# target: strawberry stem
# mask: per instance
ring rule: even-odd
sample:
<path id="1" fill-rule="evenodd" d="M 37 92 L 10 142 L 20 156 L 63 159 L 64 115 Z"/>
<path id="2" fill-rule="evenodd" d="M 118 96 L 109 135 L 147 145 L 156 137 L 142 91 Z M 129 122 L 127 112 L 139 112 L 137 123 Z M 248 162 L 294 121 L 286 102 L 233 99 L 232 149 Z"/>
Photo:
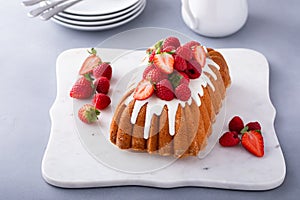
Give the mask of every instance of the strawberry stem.
<path id="1" fill-rule="evenodd" d="M 89 54 L 94 55 L 98 54 L 97 53 L 96 49 L 95 48 L 91 48 L 91 50 L 87 50 Z"/>
<path id="2" fill-rule="evenodd" d="M 83 75 L 86 80 L 87 78 L 87 80 L 92 82 L 94 79 L 92 78 L 90 73 L 87 73 Z"/>
<path id="3" fill-rule="evenodd" d="M 239 132 L 242 134 L 243 134 L 248 131 L 248 126 L 246 126 Z"/>

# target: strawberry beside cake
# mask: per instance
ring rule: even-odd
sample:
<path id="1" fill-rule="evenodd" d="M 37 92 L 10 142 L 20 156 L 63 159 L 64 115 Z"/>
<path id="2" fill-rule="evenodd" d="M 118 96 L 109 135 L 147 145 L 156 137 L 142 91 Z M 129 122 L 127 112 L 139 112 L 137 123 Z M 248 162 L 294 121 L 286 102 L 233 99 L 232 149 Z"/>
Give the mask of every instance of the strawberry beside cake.
<path id="1" fill-rule="evenodd" d="M 222 101 L 225 97 L 226 90 L 229 86 L 231 82 L 227 64 L 223 56 L 218 52 L 213 49 L 207 48 L 194 41 L 181 45 L 179 40 L 175 37 L 170 37 L 159 41 L 146 51 L 148 65 L 145 69 L 139 83 L 136 83 L 136 88 L 126 92 L 115 110 L 110 129 L 110 141 L 121 149 L 128 149 L 166 156 L 184 157 L 189 156 L 196 156 L 201 150 L 205 148 L 208 138 L 212 132 L 212 126 L 219 111 L 222 105 Z"/>

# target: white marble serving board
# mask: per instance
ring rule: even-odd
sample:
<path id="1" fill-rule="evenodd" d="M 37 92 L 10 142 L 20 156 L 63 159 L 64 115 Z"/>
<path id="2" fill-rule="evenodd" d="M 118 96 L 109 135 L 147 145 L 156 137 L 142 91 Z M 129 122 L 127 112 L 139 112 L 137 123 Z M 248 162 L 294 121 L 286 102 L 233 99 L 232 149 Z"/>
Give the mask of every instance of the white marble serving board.
<path id="1" fill-rule="evenodd" d="M 247 49 L 218 49 L 224 56 L 228 63 L 232 79 L 232 84 L 227 93 L 225 121 L 226 123 L 235 115 L 241 115 L 245 121 L 258 120 L 262 124 L 265 143 L 265 156 L 261 158 L 254 157 L 240 146 L 229 148 L 223 148 L 218 143 L 204 159 L 193 158 L 180 159 L 161 169 L 145 173 L 131 173 L 113 169 L 95 158 L 89 151 L 90 147 L 84 147 L 80 139 L 77 118 L 74 108 L 75 103 L 69 96 L 69 92 L 73 84 L 78 77 L 78 71 L 81 64 L 87 55 L 86 49 L 72 49 L 64 52 L 57 58 L 57 97 L 50 111 L 52 126 L 49 140 L 42 163 L 42 175 L 47 182 L 53 185 L 66 188 L 98 187 L 126 185 L 137 185 L 167 188 L 185 186 L 193 186 L 245 190 L 267 190 L 279 186 L 285 180 L 286 168 L 281 148 L 274 129 L 274 121 L 276 112 L 269 98 L 269 67 L 266 58 L 261 54 L 255 51 Z M 110 61 L 126 51 L 115 49 L 99 49 L 99 54 L 104 61 Z M 101 120 L 108 121 L 100 116 L 100 120 L 98 124 L 90 126 L 81 124 L 82 128 L 86 129 L 87 133 L 91 130 L 95 130 L 95 126 L 101 126 Z M 113 78 L 111 82 L 112 86 L 118 81 Z M 228 131 L 225 123 L 222 132 Z M 143 163 L 136 162 L 136 165 L 143 165 Z M 98 136 L 102 133 L 92 133 Z M 103 138 L 109 146 L 109 141 Z M 103 116 L 107 116 L 104 110 Z M 113 71 L 120 70 L 114 68 Z"/>

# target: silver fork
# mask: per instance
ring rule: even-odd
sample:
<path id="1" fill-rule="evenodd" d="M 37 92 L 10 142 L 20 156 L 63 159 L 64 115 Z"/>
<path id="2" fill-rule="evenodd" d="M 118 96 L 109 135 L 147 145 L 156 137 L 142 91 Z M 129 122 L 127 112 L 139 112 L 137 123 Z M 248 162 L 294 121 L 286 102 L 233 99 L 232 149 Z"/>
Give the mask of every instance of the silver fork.
<path id="1" fill-rule="evenodd" d="M 64 0 L 56 1 L 48 3 L 47 1 L 43 0 L 28 0 L 23 2 L 23 5 L 27 6 L 28 5 L 33 5 L 38 3 L 45 2 L 45 4 L 38 7 L 30 11 L 28 14 L 29 17 L 35 17 L 40 15 L 42 20 L 47 20 L 49 19 L 56 14 L 77 3 L 83 0 Z"/>

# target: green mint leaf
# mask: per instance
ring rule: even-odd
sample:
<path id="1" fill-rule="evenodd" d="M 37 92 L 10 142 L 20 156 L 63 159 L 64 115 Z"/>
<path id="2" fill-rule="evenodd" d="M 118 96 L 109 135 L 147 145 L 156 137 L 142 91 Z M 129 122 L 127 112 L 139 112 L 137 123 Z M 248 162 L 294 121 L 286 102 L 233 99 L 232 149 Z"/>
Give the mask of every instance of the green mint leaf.
<path id="1" fill-rule="evenodd" d="M 161 40 L 157 42 L 154 46 L 155 49 L 157 49 L 161 47 L 163 43 L 163 40 Z"/>
<path id="2" fill-rule="evenodd" d="M 179 85 L 181 80 L 183 77 L 177 73 L 175 72 L 169 75 L 169 79 L 174 89 Z"/>

